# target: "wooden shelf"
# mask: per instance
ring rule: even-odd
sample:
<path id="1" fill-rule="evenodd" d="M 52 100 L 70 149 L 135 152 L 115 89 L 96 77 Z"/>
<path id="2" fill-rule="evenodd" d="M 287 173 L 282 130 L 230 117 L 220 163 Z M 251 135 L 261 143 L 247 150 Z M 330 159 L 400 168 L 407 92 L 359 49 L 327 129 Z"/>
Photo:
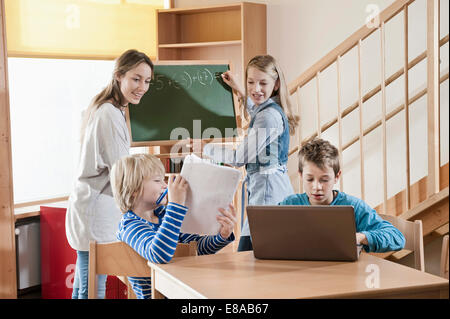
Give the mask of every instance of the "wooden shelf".
<path id="1" fill-rule="evenodd" d="M 159 14 L 191 14 L 200 13 L 215 12 L 219 11 L 236 10 L 240 10 L 242 5 L 242 3 L 233 3 L 235 4 L 221 5 L 216 5 L 204 7 L 179 8 L 167 9 L 161 9 L 157 10 L 158 15 Z"/>
<path id="2" fill-rule="evenodd" d="M 158 60 L 225 60 L 230 61 L 231 70 L 242 80 L 246 65 L 253 56 L 267 53 L 266 36 L 266 4 L 243 2 L 233 4 L 191 8 L 166 9 L 157 11 L 157 22 Z"/>
<path id="3" fill-rule="evenodd" d="M 161 44 L 157 47 L 162 48 L 185 48 L 202 47 L 206 47 L 227 46 L 237 46 L 242 44 L 242 40 L 232 40 L 230 41 L 223 41 L 203 42 L 183 43 L 165 44 Z"/>

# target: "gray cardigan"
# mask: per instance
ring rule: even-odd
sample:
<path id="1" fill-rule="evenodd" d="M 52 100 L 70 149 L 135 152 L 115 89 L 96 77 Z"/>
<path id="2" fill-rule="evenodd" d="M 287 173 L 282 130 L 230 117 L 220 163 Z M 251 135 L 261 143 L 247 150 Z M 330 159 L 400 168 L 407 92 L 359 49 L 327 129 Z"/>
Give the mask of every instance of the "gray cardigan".
<path id="1" fill-rule="evenodd" d="M 80 151 L 80 160 L 74 187 L 69 199 L 66 217 L 66 236 L 71 247 L 76 250 L 89 251 L 89 241 L 94 240 L 100 242 L 116 241 L 116 233 L 122 215 L 115 203 L 113 197 L 109 177 L 112 166 L 118 159 L 129 154 L 130 144 L 130 138 L 124 114 L 121 110 L 109 103 L 103 103 L 93 115 L 86 128 L 83 142 Z"/>

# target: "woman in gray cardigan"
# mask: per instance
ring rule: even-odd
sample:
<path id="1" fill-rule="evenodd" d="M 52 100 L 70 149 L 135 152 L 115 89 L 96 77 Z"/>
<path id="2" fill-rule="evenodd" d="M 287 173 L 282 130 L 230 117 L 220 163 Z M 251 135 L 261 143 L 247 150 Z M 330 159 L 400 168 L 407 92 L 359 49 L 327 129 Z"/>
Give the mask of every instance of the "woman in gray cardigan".
<path id="1" fill-rule="evenodd" d="M 149 57 L 143 53 L 135 50 L 128 50 L 117 59 L 111 82 L 97 95 L 84 113 L 81 131 L 81 140 L 80 159 L 75 184 L 69 200 L 66 218 L 66 236 L 71 247 L 77 251 L 77 258 L 72 299 L 86 299 L 88 294 L 88 281 L 89 241 L 106 242 L 115 241 L 117 228 L 122 215 L 114 201 L 109 180 L 109 175 L 113 164 L 123 156 L 129 155 L 130 139 L 124 112 L 129 103 L 138 104 L 141 98 L 147 91 L 153 74 L 153 64 Z M 106 275 L 101 275 L 98 279 L 98 298 L 104 298 L 105 293 Z"/>

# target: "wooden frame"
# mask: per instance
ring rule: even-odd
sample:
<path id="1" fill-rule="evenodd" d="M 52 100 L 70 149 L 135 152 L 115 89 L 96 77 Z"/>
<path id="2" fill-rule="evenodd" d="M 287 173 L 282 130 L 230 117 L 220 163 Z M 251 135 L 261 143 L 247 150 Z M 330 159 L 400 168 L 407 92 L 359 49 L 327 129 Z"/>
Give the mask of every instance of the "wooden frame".
<path id="1" fill-rule="evenodd" d="M 337 108 L 338 138 L 338 142 L 339 158 L 341 170 L 341 175 L 339 179 L 340 184 L 340 188 L 341 192 L 344 188 L 343 165 L 343 159 L 342 136 L 342 126 L 341 107 L 342 103 L 341 86 L 341 70 L 340 72 L 341 64 L 341 56 L 338 56 L 336 60 L 337 78 Z M 297 91 L 301 90 L 300 89 L 299 87 Z"/>
<path id="2" fill-rule="evenodd" d="M 320 71 L 317 73 L 315 77 L 316 81 L 316 90 L 317 108 L 317 137 L 320 138 L 321 136 L 321 121 L 320 102 Z"/>
<path id="3" fill-rule="evenodd" d="M 381 83 L 382 105 L 382 117 L 381 121 L 382 129 L 382 156 L 383 160 L 382 164 L 383 170 L 383 203 L 384 211 L 387 212 L 387 142 L 386 129 L 387 131 L 386 122 L 386 86 L 385 82 L 386 76 L 385 46 L 385 21 L 381 22 L 380 33 L 381 60 Z"/>
<path id="4" fill-rule="evenodd" d="M 357 45 L 358 53 L 358 99 L 359 119 L 360 123 L 359 124 L 359 128 L 360 158 L 360 175 L 361 199 L 365 200 L 365 178 L 364 149 L 364 143 L 363 136 L 364 138 L 363 119 L 363 111 L 362 88 L 362 81 L 361 58 L 361 52 L 362 40 L 359 40 Z M 341 114 L 338 115 L 341 117 Z M 342 131 L 339 133 L 342 134 Z M 342 137 L 339 138 L 342 140 Z"/>
<path id="5" fill-rule="evenodd" d="M 7 46 L 5 24 L 5 5 L 3 0 L 0 0 L 0 32 L 1 36 L 0 43 L 0 137 L 0 239 L 0 257 L 2 268 L 0 275 L 0 298 L 16 298 L 17 294 L 15 242 L 13 200 L 12 158 L 11 147 L 10 113 L 7 59 Z"/>
<path id="6" fill-rule="evenodd" d="M 405 160 L 406 172 L 406 182 L 405 180 L 406 188 L 405 187 L 406 195 L 406 210 L 409 210 L 411 208 L 410 181 L 410 153 L 409 112 L 409 53 L 408 44 L 409 46 L 408 36 L 405 36 L 403 46 L 404 44 L 404 66 L 403 70 L 404 78 L 404 96 L 405 100 L 404 104 L 405 114 L 405 136 L 406 156 Z M 405 5 L 404 10 L 404 34 L 407 35 L 409 31 L 408 20 L 408 6 Z"/>
<path id="7" fill-rule="evenodd" d="M 203 64 L 208 65 L 229 65 L 230 71 L 234 72 L 233 66 L 231 62 L 226 60 L 166 60 L 162 61 L 155 61 L 153 65 L 199 65 Z M 169 140 L 147 141 L 141 141 L 139 142 L 133 141 L 131 130 L 130 117 L 129 112 L 129 108 L 125 108 L 126 116 L 126 121 L 129 133 L 131 140 L 131 147 L 159 146 L 170 147 L 178 143 L 183 142 L 182 140 Z M 239 113 L 238 106 L 235 95 L 233 94 L 233 105 L 235 116 L 236 126 L 239 130 L 237 116 Z M 227 138 L 216 139 L 212 142 L 226 143 L 224 142 L 235 142 L 236 138 L 231 137 Z M 174 153 L 175 157 L 180 157 L 180 156 Z"/>
<path id="8" fill-rule="evenodd" d="M 439 0 L 427 0 L 427 86 L 427 94 L 428 136 L 428 179 L 427 192 L 428 196 L 439 192 L 439 178 L 440 156 L 440 151 L 439 147 L 440 143 L 439 129 L 440 125 L 439 116 L 440 94 L 440 89 L 439 80 L 440 76 L 439 59 L 440 54 L 439 47 Z"/>

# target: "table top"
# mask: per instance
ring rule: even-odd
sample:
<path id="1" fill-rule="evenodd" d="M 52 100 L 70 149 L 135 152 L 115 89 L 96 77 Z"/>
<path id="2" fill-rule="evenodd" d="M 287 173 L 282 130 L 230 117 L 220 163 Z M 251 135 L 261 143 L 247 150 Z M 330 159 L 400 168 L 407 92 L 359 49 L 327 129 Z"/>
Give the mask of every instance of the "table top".
<path id="1" fill-rule="evenodd" d="M 200 297 L 213 298 L 281 298 L 285 299 L 300 298 L 343 298 L 350 297 L 363 298 L 377 296 L 383 297 L 386 293 L 397 294 L 426 291 L 433 289 L 448 289 L 448 280 L 437 276 L 426 273 L 367 254 L 363 252 L 357 262 L 307 261 L 277 260 L 263 260 L 254 258 L 253 251 L 245 252 L 223 253 L 212 255 L 174 258 L 169 264 L 148 264 L 160 275 L 162 274 L 184 287 L 188 287 Z"/>

